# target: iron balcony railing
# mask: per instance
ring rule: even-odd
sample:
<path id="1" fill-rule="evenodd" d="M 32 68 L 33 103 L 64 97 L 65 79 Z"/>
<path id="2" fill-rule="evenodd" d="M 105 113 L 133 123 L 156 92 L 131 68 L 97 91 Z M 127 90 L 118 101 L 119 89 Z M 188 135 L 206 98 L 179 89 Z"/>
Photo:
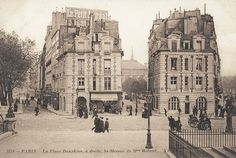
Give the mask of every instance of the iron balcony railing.
<path id="1" fill-rule="evenodd" d="M 228 133 L 229 132 L 225 132 L 225 129 L 217 129 L 207 130 L 189 129 L 182 129 L 181 132 L 173 132 L 177 135 L 196 147 L 207 148 L 215 147 L 230 146 L 236 146 L 236 129 L 233 129 L 232 132 Z"/>

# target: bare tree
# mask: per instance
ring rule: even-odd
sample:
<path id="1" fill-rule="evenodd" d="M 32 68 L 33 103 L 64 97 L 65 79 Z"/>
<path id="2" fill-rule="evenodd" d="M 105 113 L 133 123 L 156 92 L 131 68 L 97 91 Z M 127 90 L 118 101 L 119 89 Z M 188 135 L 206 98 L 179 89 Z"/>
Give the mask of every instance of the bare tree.
<path id="1" fill-rule="evenodd" d="M 7 100 L 9 104 L 11 107 L 12 101 L 12 92 L 14 88 L 21 85 L 27 78 L 27 73 L 29 69 L 31 66 L 32 61 L 35 56 L 34 53 L 34 45 L 35 45 L 33 41 L 27 38 L 24 40 L 20 39 L 18 35 L 14 32 L 10 33 L 6 33 L 4 30 L 0 30 L 0 96 L 1 104 L 3 105 L 7 105 Z"/>

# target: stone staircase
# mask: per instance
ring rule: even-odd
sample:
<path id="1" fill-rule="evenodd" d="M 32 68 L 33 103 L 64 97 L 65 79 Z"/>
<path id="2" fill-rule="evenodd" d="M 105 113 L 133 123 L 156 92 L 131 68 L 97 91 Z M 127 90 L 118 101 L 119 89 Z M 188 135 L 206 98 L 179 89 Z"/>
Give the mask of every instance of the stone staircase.
<path id="1" fill-rule="evenodd" d="M 209 148 L 202 149 L 205 151 L 210 155 L 215 158 L 236 158 L 236 147 L 230 147 L 225 146 L 221 147 L 217 147 Z"/>

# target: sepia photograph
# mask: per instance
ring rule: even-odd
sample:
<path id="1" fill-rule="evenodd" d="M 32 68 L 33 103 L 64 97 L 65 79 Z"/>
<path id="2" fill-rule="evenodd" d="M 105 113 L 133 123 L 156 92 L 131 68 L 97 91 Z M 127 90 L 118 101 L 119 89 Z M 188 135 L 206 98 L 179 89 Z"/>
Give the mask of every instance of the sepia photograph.
<path id="1" fill-rule="evenodd" d="M 236 0 L 231 0 L 0 0 L 0 158 L 236 158 L 236 63 L 234 59 L 236 55 Z"/>

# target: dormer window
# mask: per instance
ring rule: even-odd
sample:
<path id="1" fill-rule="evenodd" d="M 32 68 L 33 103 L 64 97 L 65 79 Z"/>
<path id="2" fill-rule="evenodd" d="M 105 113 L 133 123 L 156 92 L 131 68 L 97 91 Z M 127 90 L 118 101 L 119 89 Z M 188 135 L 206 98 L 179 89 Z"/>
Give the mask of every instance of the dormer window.
<path id="1" fill-rule="evenodd" d="M 202 50 L 202 41 L 201 40 L 197 40 L 196 43 L 196 49 L 198 50 Z"/>
<path id="2" fill-rule="evenodd" d="M 201 51 L 205 49 L 205 36 L 201 35 L 197 35 L 193 37 L 193 46 L 194 50 L 199 51 Z"/>
<path id="3" fill-rule="evenodd" d="M 85 43 L 81 41 L 79 41 L 78 44 L 78 50 L 81 51 L 85 50 Z"/>
<path id="4" fill-rule="evenodd" d="M 172 40 L 172 49 L 171 47 L 172 51 L 177 51 L 177 40 Z"/>
<path id="5" fill-rule="evenodd" d="M 177 34 L 172 34 L 168 36 L 168 47 L 170 51 L 178 51 L 180 48 L 180 42 L 181 36 Z"/>
<path id="6" fill-rule="evenodd" d="M 186 49 L 190 49 L 190 41 L 183 41 L 183 48 Z"/>

